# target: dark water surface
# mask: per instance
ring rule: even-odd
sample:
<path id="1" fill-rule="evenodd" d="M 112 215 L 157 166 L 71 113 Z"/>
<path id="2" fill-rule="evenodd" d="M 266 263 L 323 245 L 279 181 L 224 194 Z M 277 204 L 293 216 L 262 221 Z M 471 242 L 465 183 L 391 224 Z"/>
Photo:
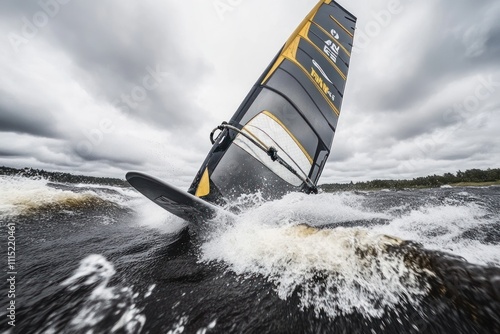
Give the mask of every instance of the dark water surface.
<path id="1" fill-rule="evenodd" d="M 500 187 L 474 188 L 448 188 L 424 190 L 323 194 L 315 195 L 291 194 L 279 201 L 263 203 L 256 194 L 233 204 L 242 211 L 234 222 L 217 218 L 201 227 L 187 229 L 182 221 L 157 208 L 132 190 L 101 186 L 68 185 L 15 177 L 0 177 L 0 218 L 3 277 L 0 289 L 0 329 L 7 333 L 500 333 Z M 9 298 L 7 246 L 9 226 L 15 226 L 15 298 Z M 15 327 L 10 325 L 8 305 L 15 299 Z"/>

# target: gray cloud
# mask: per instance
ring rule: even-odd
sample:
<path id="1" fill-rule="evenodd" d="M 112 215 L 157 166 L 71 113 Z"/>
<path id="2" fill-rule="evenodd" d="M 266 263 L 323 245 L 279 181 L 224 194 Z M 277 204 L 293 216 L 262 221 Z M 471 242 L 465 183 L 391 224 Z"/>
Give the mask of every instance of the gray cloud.
<path id="1" fill-rule="evenodd" d="M 39 29 L 38 35 L 49 43 L 51 48 L 56 48 L 72 60 L 76 67 L 74 71 L 75 78 L 97 99 L 114 105 L 128 115 L 162 128 L 173 128 L 193 120 L 193 114 L 199 113 L 199 108 L 191 103 L 184 92 L 197 88 L 210 68 L 205 61 L 190 53 L 183 46 L 184 42 L 177 29 L 178 21 L 174 6 L 169 3 L 164 3 L 161 12 L 156 13 L 151 11 L 147 4 L 137 3 L 124 3 L 110 0 L 101 2 L 97 5 L 84 1 L 72 1 L 65 5 L 60 5 L 59 11 L 46 25 Z M 22 17 L 32 20 L 32 15 L 42 10 L 37 2 L 7 1 L 4 13 L 16 16 L 22 21 Z M 21 33 L 22 29 L 12 30 Z"/>
<path id="2" fill-rule="evenodd" d="M 0 131 L 24 133 L 42 137 L 57 138 L 61 136 L 55 128 L 53 117 L 40 107 L 28 104 L 17 100 L 0 92 Z"/>
<path id="3" fill-rule="evenodd" d="M 22 157 L 27 156 L 17 151 L 6 148 L 2 148 L 1 150 L 0 148 L 0 157 Z"/>
<path id="4" fill-rule="evenodd" d="M 431 94 L 437 92 L 449 82 L 479 71 L 483 71 L 492 67 L 497 68 L 499 56 L 498 52 L 499 47 L 491 42 L 498 39 L 497 31 L 500 26 L 500 21 L 484 22 L 484 17 L 491 11 L 498 11 L 498 5 L 493 1 L 487 1 L 480 4 L 469 2 L 461 2 L 461 6 L 455 3 L 452 7 L 448 2 L 442 1 L 436 4 L 427 15 L 427 21 L 413 27 L 406 36 L 401 36 L 401 40 L 406 39 L 412 43 L 402 43 L 400 48 L 411 46 L 408 50 L 397 50 L 404 63 L 405 57 L 417 57 L 416 61 L 401 75 L 393 75 L 391 81 L 384 88 L 376 90 L 378 96 L 385 97 L 375 101 L 375 108 L 386 111 L 396 111 L 407 110 L 419 105 Z M 474 46 L 478 38 L 485 40 L 484 45 Z M 475 33 L 466 35 L 475 29 Z M 468 15 L 460 15 L 466 11 Z"/>

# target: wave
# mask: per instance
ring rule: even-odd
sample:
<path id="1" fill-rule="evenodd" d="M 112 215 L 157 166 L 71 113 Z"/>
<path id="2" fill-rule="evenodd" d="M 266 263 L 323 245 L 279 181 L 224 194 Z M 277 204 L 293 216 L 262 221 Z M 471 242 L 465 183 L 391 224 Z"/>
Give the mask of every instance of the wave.
<path id="1" fill-rule="evenodd" d="M 44 179 L 32 179 L 20 177 L 0 177 L 0 216 L 4 217 L 21 215 L 28 216 L 45 213 L 68 212 L 99 208 L 117 207 L 119 203 L 116 198 L 118 196 L 103 196 L 103 192 L 99 193 L 97 191 L 89 189 L 80 189 L 70 188 L 62 184 L 56 184 Z"/>
<path id="2" fill-rule="evenodd" d="M 382 317 L 385 308 L 409 301 L 416 302 L 419 296 L 423 295 L 430 289 L 423 277 L 429 274 L 424 270 L 408 268 L 405 264 L 403 255 L 386 251 L 388 247 L 401 244 L 401 240 L 381 235 L 374 235 L 360 229 L 347 229 L 343 228 L 322 230 L 302 225 L 276 228 L 260 226 L 256 228 L 244 224 L 244 227 L 229 231 L 202 245 L 203 261 L 223 261 L 229 264 L 230 269 L 238 274 L 259 274 L 265 276 L 276 285 L 278 295 L 284 299 L 288 299 L 299 289 L 301 307 L 313 307 L 318 315 L 321 311 L 332 317 L 357 311 L 372 317 Z"/>
<path id="3" fill-rule="evenodd" d="M 468 196 L 463 200 L 430 199 L 420 202 L 415 200 L 422 195 L 417 192 L 406 194 L 379 192 L 366 194 L 356 193 L 321 194 L 314 196 L 299 194 L 289 194 L 280 200 L 260 203 L 252 207 L 248 207 L 232 222 L 215 220 L 200 246 L 202 263 L 223 263 L 229 270 L 244 276 L 261 275 L 274 284 L 278 295 L 283 299 L 299 298 L 301 307 L 314 309 L 317 315 L 324 314 L 333 317 L 357 312 L 371 318 L 380 318 L 386 310 L 403 304 L 412 305 L 418 309 L 419 303 L 430 295 L 450 291 L 453 285 L 446 284 L 447 268 L 454 267 L 474 266 L 461 258 L 464 254 L 469 261 L 484 265 L 499 263 L 498 242 L 490 244 L 468 238 L 463 232 L 479 225 L 496 224 L 489 209 Z M 386 196 L 398 196 L 398 200 Z"/>
<path id="4" fill-rule="evenodd" d="M 487 241 L 487 237 L 481 237 L 482 232 L 493 237 L 491 233 L 497 230 L 499 222 L 497 209 L 493 207 L 477 195 L 462 191 L 457 193 L 447 194 L 445 198 L 430 198 L 417 205 L 391 208 L 386 211 L 391 217 L 387 224 L 373 227 L 372 232 L 391 234 L 407 240 L 412 240 L 423 244 L 427 249 L 449 252 L 464 258 L 471 263 L 500 266 L 500 238 Z"/>

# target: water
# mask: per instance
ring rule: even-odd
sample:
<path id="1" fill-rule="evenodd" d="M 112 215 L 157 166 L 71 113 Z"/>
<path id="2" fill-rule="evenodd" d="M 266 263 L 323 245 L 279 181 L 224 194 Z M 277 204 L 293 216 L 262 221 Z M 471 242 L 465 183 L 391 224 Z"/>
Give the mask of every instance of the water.
<path id="1" fill-rule="evenodd" d="M 167 213 L 131 189 L 96 185 L 70 185 L 43 180 L 1 176 L 0 183 L 1 252 L 5 278 L 9 278 L 7 264 L 8 224 L 15 225 L 15 298 L 8 298 L 9 285 L 4 277 L 0 292 L 0 331 L 8 333 L 491 333 L 500 332 L 500 187 L 442 189 L 321 194 L 317 195 L 291 194 L 278 201 L 265 202 L 257 195 L 246 196 L 230 206 L 239 211 L 235 221 L 217 217 L 203 226 L 187 228 L 183 221 Z M 15 327 L 10 326 L 8 302 L 15 299 Z"/>

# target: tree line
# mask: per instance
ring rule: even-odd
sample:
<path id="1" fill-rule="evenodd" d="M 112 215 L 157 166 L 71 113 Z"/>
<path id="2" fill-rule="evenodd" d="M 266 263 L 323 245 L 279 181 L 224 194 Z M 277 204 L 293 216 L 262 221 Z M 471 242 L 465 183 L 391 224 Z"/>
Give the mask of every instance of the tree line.
<path id="1" fill-rule="evenodd" d="M 75 175 L 67 173 L 57 172 L 50 172 L 48 171 L 30 168 L 25 168 L 19 169 L 2 166 L 0 169 L 0 175 L 18 176 L 32 178 L 41 178 L 55 182 L 69 183 L 88 184 L 97 184 L 115 186 L 126 187 L 130 186 L 126 180 L 106 177 L 98 177 L 79 175 Z"/>
<path id="2" fill-rule="evenodd" d="M 500 169 L 489 169 L 485 170 L 475 169 L 471 169 L 463 172 L 460 170 L 454 174 L 450 173 L 446 173 L 442 175 L 431 175 L 424 177 L 419 177 L 409 180 L 374 180 L 370 181 L 344 184 L 324 184 L 319 187 L 325 191 L 354 190 L 387 189 L 423 188 L 439 187 L 445 185 L 450 185 L 464 183 L 483 183 L 500 181 Z"/>

